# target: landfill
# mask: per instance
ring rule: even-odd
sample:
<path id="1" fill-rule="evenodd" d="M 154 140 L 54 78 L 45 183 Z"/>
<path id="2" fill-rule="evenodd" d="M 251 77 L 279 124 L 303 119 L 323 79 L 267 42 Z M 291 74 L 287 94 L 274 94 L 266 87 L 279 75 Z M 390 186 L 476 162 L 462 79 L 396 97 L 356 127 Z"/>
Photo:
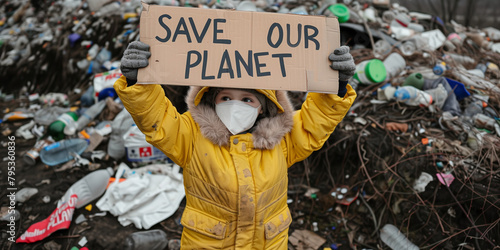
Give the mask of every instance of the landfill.
<path id="1" fill-rule="evenodd" d="M 156 0 L 145 3 L 200 8 L 235 9 L 239 11 L 260 11 L 302 15 L 325 15 L 339 19 L 342 45 L 348 45 L 356 63 L 356 73 L 349 83 L 356 89 L 358 96 L 351 109 L 322 148 L 289 169 L 288 203 L 293 220 L 290 226 L 288 249 L 500 249 L 500 27 L 468 25 L 452 19 L 451 10 L 447 17 L 410 10 L 398 2 L 387 0 L 279 0 L 234 1 L 230 0 Z M 1 148 L 0 189 L 1 247 L 6 249 L 179 249 L 182 227 L 180 221 L 185 205 L 181 168 L 154 147 L 148 144 L 112 88 L 114 81 L 121 76 L 120 59 L 128 43 L 139 39 L 141 1 L 67 0 L 46 1 L 0 0 L 0 113 Z M 181 113 L 187 110 L 183 99 L 188 87 L 163 85 L 166 95 Z M 295 108 L 300 108 L 307 92 L 289 92 Z M 456 6 L 465 1 L 446 1 Z"/>

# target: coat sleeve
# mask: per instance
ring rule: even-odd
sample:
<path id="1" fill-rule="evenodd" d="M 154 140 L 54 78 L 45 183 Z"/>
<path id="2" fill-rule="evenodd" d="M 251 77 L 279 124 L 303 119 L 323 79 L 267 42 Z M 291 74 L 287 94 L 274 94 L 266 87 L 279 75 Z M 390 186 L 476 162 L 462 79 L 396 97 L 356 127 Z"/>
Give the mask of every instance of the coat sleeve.
<path id="1" fill-rule="evenodd" d="M 347 92 L 343 98 L 333 94 L 312 93 L 308 93 L 307 97 L 300 110 L 296 111 L 293 118 L 294 122 L 291 132 L 285 136 L 284 150 L 287 152 L 287 163 L 289 167 L 295 163 L 304 160 L 313 152 L 321 148 L 339 123 L 341 122 L 349 110 L 357 96 L 355 90 L 349 85 L 347 85 Z"/>
<path id="2" fill-rule="evenodd" d="M 137 84 L 127 87 L 126 78 L 123 76 L 115 82 L 114 87 L 124 106 L 130 113 L 139 129 L 146 135 L 146 141 L 162 151 L 173 161 L 181 166 L 185 166 L 192 152 L 192 137 L 194 125 L 191 119 L 186 115 L 182 115 L 178 113 L 175 107 L 165 95 L 163 88 L 159 85 L 155 84 Z"/>

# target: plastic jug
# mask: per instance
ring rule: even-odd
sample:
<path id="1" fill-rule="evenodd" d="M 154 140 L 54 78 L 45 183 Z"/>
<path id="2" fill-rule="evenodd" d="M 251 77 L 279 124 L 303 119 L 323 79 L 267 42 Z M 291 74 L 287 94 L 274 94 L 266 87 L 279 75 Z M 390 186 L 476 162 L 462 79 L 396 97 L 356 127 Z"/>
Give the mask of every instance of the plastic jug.
<path id="1" fill-rule="evenodd" d="M 378 59 L 373 59 L 371 60 L 363 61 L 356 66 L 356 70 L 353 78 L 359 82 L 368 85 L 376 83 L 380 83 L 386 79 L 386 69 L 383 62 Z"/>

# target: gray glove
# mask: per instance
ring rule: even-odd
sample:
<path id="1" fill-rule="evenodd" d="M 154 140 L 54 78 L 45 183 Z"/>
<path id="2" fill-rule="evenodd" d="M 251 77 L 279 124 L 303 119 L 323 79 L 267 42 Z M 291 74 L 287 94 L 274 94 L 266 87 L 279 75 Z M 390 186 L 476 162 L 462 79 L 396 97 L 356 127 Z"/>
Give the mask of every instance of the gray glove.
<path id="1" fill-rule="evenodd" d="M 150 47 L 149 45 L 139 41 L 134 41 L 129 44 L 127 48 L 124 52 L 121 62 L 120 68 L 124 76 L 129 80 L 137 80 L 138 69 L 145 67 L 149 65 L 148 58 L 152 55 L 149 51 Z"/>
<path id="2" fill-rule="evenodd" d="M 330 67 L 335 70 L 339 71 L 339 81 L 347 81 L 354 75 L 356 68 L 352 55 L 348 52 L 350 51 L 349 47 L 344 45 L 334 50 L 334 52 L 329 55 L 329 60 L 332 61 Z"/>

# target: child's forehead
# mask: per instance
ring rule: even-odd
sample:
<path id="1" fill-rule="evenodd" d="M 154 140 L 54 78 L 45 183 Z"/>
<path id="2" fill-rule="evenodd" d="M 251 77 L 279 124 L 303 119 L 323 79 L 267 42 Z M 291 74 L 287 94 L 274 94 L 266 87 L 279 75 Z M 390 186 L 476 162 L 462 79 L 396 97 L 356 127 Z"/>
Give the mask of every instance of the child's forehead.
<path id="1" fill-rule="evenodd" d="M 218 93 L 221 94 L 230 94 L 247 95 L 254 96 L 256 95 L 252 93 L 243 89 L 227 88 L 223 88 L 225 89 L 220 89 L 222 90 Z"/>

